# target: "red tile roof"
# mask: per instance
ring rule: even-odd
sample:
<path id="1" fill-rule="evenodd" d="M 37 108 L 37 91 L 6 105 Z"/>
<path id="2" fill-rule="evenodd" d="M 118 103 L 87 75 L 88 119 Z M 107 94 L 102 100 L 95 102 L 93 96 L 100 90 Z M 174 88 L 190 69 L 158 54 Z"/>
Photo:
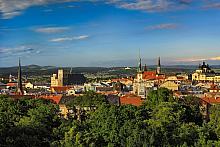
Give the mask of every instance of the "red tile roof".
<path id="1" fill-rule="evenodd" d="M 205 102 L 206 102 L 210 104 L 220 104 L 220 97 L 202 97 L 204 98 L 200 98 Z"/>
<path id="2" fill-rule="evenodd" d="M 17 83 L 7 83 L 6 85 L 10 87 L 16 87 L 17 85 Z"/>
<path id="3" fill-rule="evenodd" d="M 120 97 L 120 104 L 123 105 L 131 104 L 132 105 L 138 106 L 143 105 L 141 104 L 145 101 L 143 100 L 142 100 L 140 96 L 138 96 L 131 94 L 130 94 Z"/>
<path id="4" fill-rule="evenodd" d="M 54 91 L 58 92 L 56 93 L 64 92 L 70 89 L 71 88 L 73 87 L 65 86 L 54 86 L 50 88 L 51 90 L 54 89 Z"/>
<path id="5" fill-rule="evenodd" d="M 62 97 L 62 95 L 42 95 L 38 97 L 40 98 L 52 100 L 57 104 L 59 103 Z"/>
<path id="6" fill-rule="evenodd" d="M 160 80 L 165 79 L 165 75 L 161 74 L 162 75 L 157 75 L 156 71 L 144 71 L 142 75 L 143 77 L 143 79 L 148 80 Z"/>
<path id="7" fill-rule="evenodd" d="M 156 77 L 156 71 L 144 71 L 142 75 L 143 77 L 143 79 L 155 79 Z"/>

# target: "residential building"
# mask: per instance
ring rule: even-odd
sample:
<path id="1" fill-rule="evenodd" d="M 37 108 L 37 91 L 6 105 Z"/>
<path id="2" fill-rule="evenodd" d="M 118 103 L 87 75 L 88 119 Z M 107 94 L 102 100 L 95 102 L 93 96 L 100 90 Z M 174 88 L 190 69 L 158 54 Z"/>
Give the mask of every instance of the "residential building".
<path id="1" fill-rule="evenodd" d="M 163 83 L 159 86 L 165 88 L 166 88 L 173 91 L 178 91 L 179 87 L 179 84 L 174 83 L 176 82 L 171 81 L 167 81 Z"/>

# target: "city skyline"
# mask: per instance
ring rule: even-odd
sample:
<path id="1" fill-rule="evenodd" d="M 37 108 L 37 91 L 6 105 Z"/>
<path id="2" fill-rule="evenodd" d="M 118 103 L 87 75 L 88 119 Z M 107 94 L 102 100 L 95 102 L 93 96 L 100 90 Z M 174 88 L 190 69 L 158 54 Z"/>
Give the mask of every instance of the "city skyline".
<path id="1" fill-rule="evenodd" d="M 157 56 L 160 56 L 163 64 L 167 65 L 186 64 L 197 64 L 205 60 L 212 64 L 220 64 L 220 41 L 220 30 L 219 26 L 220 22 L 220 3 L 216 0 L 211 1 L 201 0 L 195 2 L 191 0 L 110 0 L 103 1 L 101 0 L 86 0 L 82 1 L 72 0 L 65 0 L 61 2 L 57 0 L 23 0 L 19 1 L 13 0 L 12 1 L 2 0 L 0 7 L 0 67 L 13 66 L 17 65 L 17 59 L 21 56 L 23 65 L 35 64 L 40 65 L 65 66 L 132 66 L 136 65 L 138 56 L 138 50 L 141 49 L 141 58 L 143 58 L 143 64 L 151 65 L 156 63 Z"/>

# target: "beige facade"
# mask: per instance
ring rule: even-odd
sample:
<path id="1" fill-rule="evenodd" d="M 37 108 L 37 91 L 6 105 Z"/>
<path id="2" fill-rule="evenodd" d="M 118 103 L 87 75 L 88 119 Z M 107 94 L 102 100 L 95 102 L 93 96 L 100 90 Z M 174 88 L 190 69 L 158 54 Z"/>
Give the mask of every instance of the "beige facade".
<path id="1" fill-rule="evenodd" d="M 63 70 L 61 69 L 59 70 L 58 71 L 58 77 L 57 74 L 53 74 L 53 76 L 51 78 L 51 87 L 56 86 L 63 86 Z"/>
<path id="2" fill-rule="evenodd" d="M 216 73 L 212 70 L 210 68 L 208 64 L 206 65 L 204 61 L 202 66 L 201 64 L 199 67 L 200 68 L 196 70 L 195 73 L 192 74 L 192 80 L 195 81 L 209 81 L 220 82 L 220 74 Z"/>
<path id="3" fill-rule="evenodd" d="M 153 80 L 149 80 L 143 79 L 143 74 L 142 72 L 138 72 L 136 77 L 133 82 L 133 94 L 135 94 L 141 97 L 142 98 L 146 98 L 147 96 L 148 91 L 151 89 L 153 89 L 155 81 Z"/>
<path id="4" fill-rule="evenodd" d="M 165 82 L 159 86 L 165 88 L 166 88 L 173 91 L 177 91 L 179 89 L 179 85 L 174 82 L 170 81 L 167 81 Z"/>
<path id="5" fill-rule="evenodd" d="M 165 79 L 168 81 L 177 81 L 178 80 L 177 76 L 170 76 Z"/>
<path id="6" fill-rule="evenodd" d="M 29 89 L 33 89 L 34 87 L 34 85 L 33 84 L 29 82 L 30 83 L 25 84 L 25 88 Z"/>
<path id="7" fill-rule="evenodd" d="M 211 74 L 201 73 L 196 72 L 192 74 L 192 80 L 197 81 L 209 81 L 220 82 L 220 75 L 214 74 L 215 73 Z"/>

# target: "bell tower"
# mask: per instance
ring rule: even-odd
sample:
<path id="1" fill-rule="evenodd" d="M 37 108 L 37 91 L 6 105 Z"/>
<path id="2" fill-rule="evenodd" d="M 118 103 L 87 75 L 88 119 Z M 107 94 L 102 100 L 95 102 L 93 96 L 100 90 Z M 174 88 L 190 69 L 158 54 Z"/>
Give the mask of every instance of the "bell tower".
<path id="1" fill-rule="evenodd" d="M 19 95 L 23 95 L 23 90 L 22 83 L 22 79 L 21 66 L 20 58 L 19 57 L 18 69 L 18 73 L 17 86 L 17 92 Z"/>
<path id="2" fill-rule="evenodd" d="M 160 57 L 158 57 L 158 58 L 157 71 L 156 69 L 157 74 L 160 74 L 161 72 L 161 64 Z"/>
<path id="3" fill-rule="evenodd" d="M 139 62 L 138 63 L 138 67 L 137 72 L 142 72 L 142 65 L 141 61 L 142 63 L 140 55 L 140 50 L 139 48 L 139 53 L 138 58 Z"/>

